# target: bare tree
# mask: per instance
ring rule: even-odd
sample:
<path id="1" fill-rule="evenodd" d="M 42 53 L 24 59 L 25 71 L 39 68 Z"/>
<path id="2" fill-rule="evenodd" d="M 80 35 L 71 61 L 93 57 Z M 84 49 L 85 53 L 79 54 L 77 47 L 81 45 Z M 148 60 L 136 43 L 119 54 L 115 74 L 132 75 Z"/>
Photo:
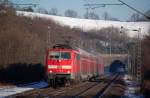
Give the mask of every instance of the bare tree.
<path id="1" fill-rule="evenodd" d="M 87 19 L 100 19 L 98 14 L 94 13 L 95 12 L 91 12 L 87 13 L 87 11 L 84 15 L 84 18 Z"/>
<path id="2" fill-rule="evenodd" d="M 0 3 L 1 4 L 5 6 L 7 6 L 11 5 L 12 7 L 10 0 L 1 0 Z"/>
<path id="3" fill-rule="evenodd" d="M 147 19 L 146 17 L 142 16 L 140 20 L 142 21 L 150 21 L 150 20 Z M 150 10 L 147 10 L 144 14 L 150 17 Z"/>
<path id="4" fill-rule="evenodd" d="M 104 20 L 108 20 L 119 21 L 119 19 L 111 16 L 108 12 L 104 12 L 102 16 Z"/>
<path id="5" fill-rule="evenodd" d="M 68 17 L 74 17 L 74 18 L 78 17 L 78 15 L 76 11 L 68 9 L 68 10 L 65 11 L 65 16 Z"/>
<path id="6" fill-rule="evenodd" d="M 89 13 L 87 11 L 84 15 L 84 18 L 87 19 L 89 18 Z"/>
<path id="7" fill-rule="evenodd" d="M 19 9 L 21 10 L 29 12 L 34 12 L 34 9 L 30 6 L 28 7 L 23 8 Z"/>
<path id="8" fill-rule="evenodd" d="M 37 11 L 38 13 L 47 14 L 48 14 L 48 11 L 46 9 L 42 8 L 38 8 Z"/>
<path id="9" fill-rule="evenodd" d="M 110 15 L 106 12 L 104 12 L 102 16 L 104 20 L 109 20 L 110 19 Z"/>
<path id="10" fill-rule="evenodd" d="M 133 21 L 134 22 L 139 21 L 140 17 L 138 13 L 133 13 L 130 18 L 129 21 Z"/>
<path id="11" fill-rule="evenodd" d="M 51 8 L 51 10 L 49 12 L 50 15 L 58 15 L 58 10 L 55 8 Z"/>

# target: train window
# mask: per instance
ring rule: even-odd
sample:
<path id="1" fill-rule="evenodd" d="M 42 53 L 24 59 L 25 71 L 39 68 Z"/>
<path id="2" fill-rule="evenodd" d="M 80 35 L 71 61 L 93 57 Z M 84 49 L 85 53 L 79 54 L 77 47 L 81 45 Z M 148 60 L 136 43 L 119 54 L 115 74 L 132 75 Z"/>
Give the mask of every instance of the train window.
<path id="1" fill-rule="evenodd" d="M 71 56 L 70 52 L 61 52 L 61 59 L 71 59 Z"/>
<path id="2" fill-rule="evenodd" d="M 76 60 L 79 60 L 80 59 L 80 55 L 78 54 L 76 54 Z"/>
<path id="3" fill-rule="evenodd" d="M 69 52 L 50 52 L 49 54 L 49 58 L 54 60 L 63 59 L 71 59 L 71 53 Z"/>
<path id="4" fill-rule="evenodd" d="M 49 58 L 52 59 L 59 59 L 60 57 L 60 52 L 50 52 L 49 54 Z"/>

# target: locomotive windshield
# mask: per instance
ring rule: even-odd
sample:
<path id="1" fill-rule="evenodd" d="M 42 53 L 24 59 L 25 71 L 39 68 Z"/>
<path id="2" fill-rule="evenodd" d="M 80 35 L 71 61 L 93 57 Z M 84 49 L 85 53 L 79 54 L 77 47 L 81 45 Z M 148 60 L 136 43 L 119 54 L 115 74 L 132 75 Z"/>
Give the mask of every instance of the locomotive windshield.
<path id="1" fill-rule="evenodd" d="M 49 55 L 50 60 L 51 59 L 55 59 L 56 60 L 60 58 L 60 52 L 50 52 Z"/>
<path id="2" fill-rule="evenodd" d="M 53 60 L 60 60 L 71 59 L 71 53 L 69 52 L 50 52 L 49 54 L 49 58 Z"/>
<path id="3" fill-rule="evenodd" d="M 61 52 L 61 59 L 71 59 L 71 56 L 70 52 Z"/>

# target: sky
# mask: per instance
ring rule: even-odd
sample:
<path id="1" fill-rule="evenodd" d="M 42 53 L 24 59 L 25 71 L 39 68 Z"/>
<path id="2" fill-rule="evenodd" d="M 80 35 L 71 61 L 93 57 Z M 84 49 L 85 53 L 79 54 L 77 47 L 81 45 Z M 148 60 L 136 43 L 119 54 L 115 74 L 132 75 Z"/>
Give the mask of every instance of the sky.
<path id="1" fill-rule="evenodd" d="M 84 15 L 86 11 L 86 7 L 83 5 L 87 3 L 92 4 L 99 3 L 97 4 L 107 3 L 105 4 L 110 3 L 108 4 L 117 3 L 121 3 L 117 1 L 119 0 L 11 0 L 12 2 L 17 3 L 35 3 L 39 5 L 35 8 L 37 9 L 40 8 L 45 8 L 43 9 L 50 10 L 52 8 L 57 8 L 59 15 L 60 13 L 63 17 L 65 11 L 68 9 L 70 9 L 76 11 L 81 18 L 83 18 L 83 14 Z M 130 16 L 134 13 L 137 13 L 126 6 L 125 5 L 121 5 L 115 6 L 117 5 L 109 6 L 109 5 L 105 7 L 101 7 L 94 10 L 95 13 L 99 14 L 101 20 L 102 18 L 102 16 L 104 12 L 108 12 L 112 17 L 117 18 L 122 21 L 124 21 L 128 20 Z M 137 9 L 142 12 L 147 12 L 145 11 L 150 10 L 150 0 L 121 0 L 133 7 Z"/>

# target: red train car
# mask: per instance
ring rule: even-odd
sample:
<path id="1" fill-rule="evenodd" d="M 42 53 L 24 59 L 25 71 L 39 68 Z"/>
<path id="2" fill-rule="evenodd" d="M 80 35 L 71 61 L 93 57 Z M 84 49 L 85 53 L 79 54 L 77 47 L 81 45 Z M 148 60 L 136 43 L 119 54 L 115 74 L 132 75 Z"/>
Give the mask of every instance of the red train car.
<path id="1" fill-rule="evenodd" d="M 59 81 L 64 82 L 70 80 L 76 80 L 87 79 L 91 77 L 100 75 L 104 73 L 104 68 L 103 64 L 102 59 L 99 55 L 94 55 L 83 50 L 78 48 L 75 49 L 67 45 L 56 45 L 51 49 L 49 49 L 47 50 L 46 63 L 47 76 L 48 82 L 53 83 L 57 81 L 57 82 Z"/>

